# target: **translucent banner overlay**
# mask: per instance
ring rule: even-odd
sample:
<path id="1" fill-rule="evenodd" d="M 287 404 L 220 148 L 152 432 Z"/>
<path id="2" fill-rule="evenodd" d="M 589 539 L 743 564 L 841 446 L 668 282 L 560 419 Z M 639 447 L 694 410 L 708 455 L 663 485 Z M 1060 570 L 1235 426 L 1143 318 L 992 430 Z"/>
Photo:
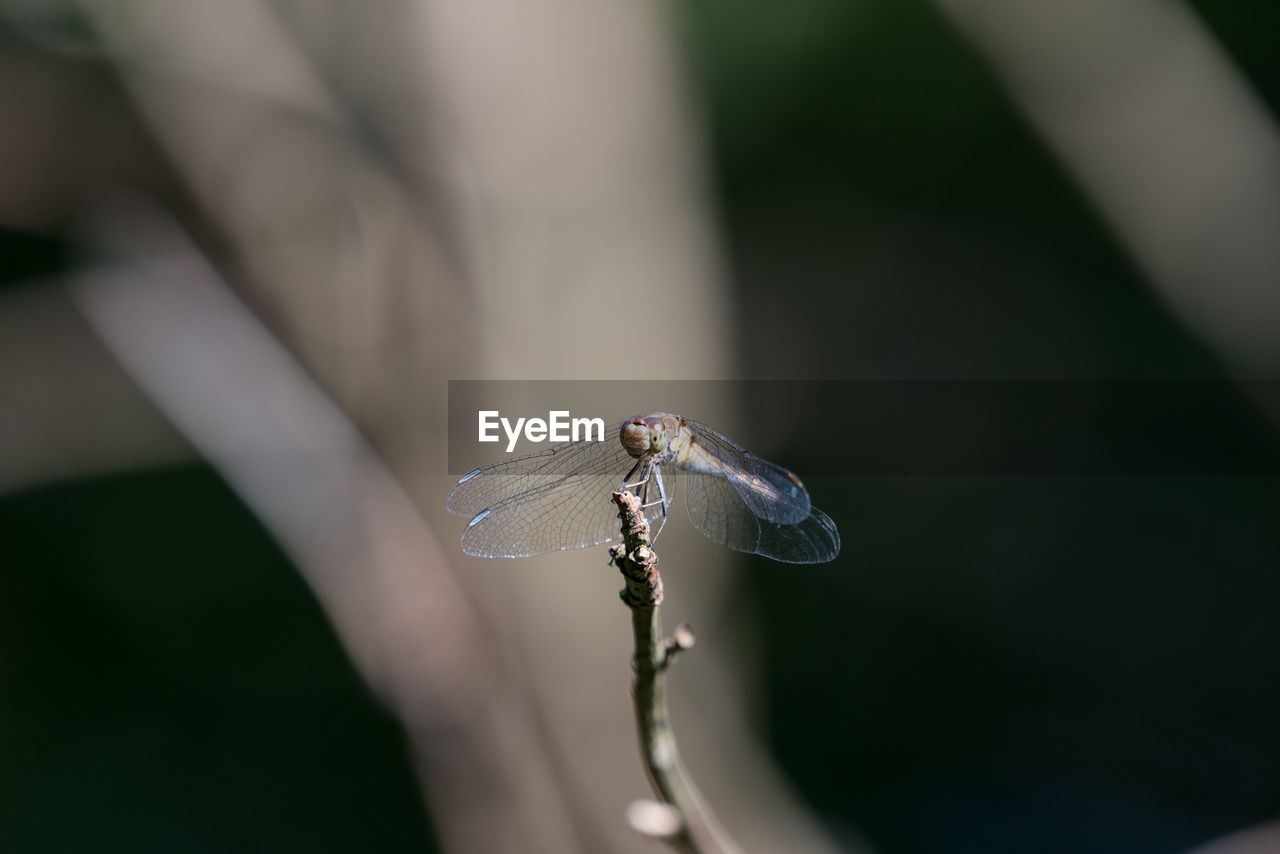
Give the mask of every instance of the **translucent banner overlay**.
<path id="1" fill-rule="evenodd" d="M 536 423 L 558 421 L 568 431 L 573 419 L 600 419 L 608 426 L 634 415 L 668 412 L 708 424 L 752 452 L 806 476 L 1041 476 L 1280 475 L 1280 440 L 1264 413 L 1280 414 L 1280 382 L 1141 381 L 460 381 L 449 382 L 448 462 L 451 474 L 555 446 L 554 441 L 529 442 L 527 427 L 534 418 L 534 438 L 547 434 Z M 485 411 L 495 441 L 479 442 L 480 413 Z M 604 442 L 618 442 L 616 425 L 604 435 Z M 512 452 L 507 452 L 515 426 L 520 427 Z"/>

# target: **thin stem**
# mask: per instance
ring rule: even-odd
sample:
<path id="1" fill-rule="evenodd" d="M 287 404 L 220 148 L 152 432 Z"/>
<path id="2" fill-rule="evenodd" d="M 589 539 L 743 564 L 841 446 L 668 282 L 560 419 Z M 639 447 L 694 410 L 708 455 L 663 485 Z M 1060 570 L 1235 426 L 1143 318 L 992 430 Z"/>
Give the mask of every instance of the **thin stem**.
<path id="1" fill-rule="evenodd" d="M 692 854 L 741 854 L 738 846 L 727 834 L 701 796 L 680 757 L 669 718 L 666 697 L 666 671 L 676 654 L 693 646 L 692 632 L 683 627 L 677 629 L 673 638 L 663 640 L 659 609 L 662 598 L 662 584 L 640 500 L 628 491 L 612 495 L 620 511 L 624 544 L 611 552 L 627 583 L 620 597 L 631 609 L 635 648 L 633 660 L 633 697 L 643 760 L 652 787 L 659 800 L 675 809 L 680 819 L 678 827 L 660 835 L 675 850 Z"/>

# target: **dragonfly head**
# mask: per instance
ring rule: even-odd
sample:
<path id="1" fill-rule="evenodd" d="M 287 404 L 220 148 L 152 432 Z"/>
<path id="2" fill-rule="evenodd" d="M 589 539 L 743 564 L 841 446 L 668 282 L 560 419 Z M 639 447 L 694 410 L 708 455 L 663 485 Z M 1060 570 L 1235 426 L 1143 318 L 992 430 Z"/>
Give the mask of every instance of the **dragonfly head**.
<path id="1" fill-rule="evenodd" d="M 661 413 L 657 413 L 647 416 L 636 416 L 625 421 L 620 428 L 620 442 L 632 457 L 638 458 L 662 452 L 667 446 L 672 417 Z M 680 419 L 674 418 L 677 424 Z"/>

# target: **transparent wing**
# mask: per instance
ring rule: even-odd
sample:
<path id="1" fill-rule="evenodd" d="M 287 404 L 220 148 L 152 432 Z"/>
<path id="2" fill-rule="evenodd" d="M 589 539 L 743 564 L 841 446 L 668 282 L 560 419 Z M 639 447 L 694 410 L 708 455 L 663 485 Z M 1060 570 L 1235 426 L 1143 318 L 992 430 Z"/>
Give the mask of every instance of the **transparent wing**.
<path id="1" fill-rule="evenodd" d="M 492 507 L 481 510 L 470 521 L 462 536 L 462 549 L 468 554 L 484 557 L 522 557 L 607 543 L 621 536 L 617 509 L 610 499 L 610 493 L 617 488 L 621 476 L 593 475 L 549 479 L 541 486 L 534 487 Z"/>
<path id="2" fill-rule="evenodd" d="M 461 476 L 446 498 L 446 508 L 456 515 L 471 517 L 485 509 L 495 507 L 522 493 L 538 489 L 546 489 L 558 480 L 567 480 L 575 476 L 606 475 L 616 478 L 615 488 L 634 463 L 616 437 L 622 421 L 605 427 L 604 442 L 569 442 L 474 469 Z"/>
<path id="3" fill-rule="evenodd" d="M 801 564 L 823 563 L 833 560 L 839 553 L 841 545 L 839 534 L 834 521 L 818 508 L 812 506 L 810 515 L 803 521 L 795 525 L 779 524 L 761 521 L 761 537 L 756 553 L 783 562 Z"/>
<path id="4" fill-rule="evenodd" d="M 635 463 L 618 441 L 610 441 L 620 427 L 620 422 L 606 428 L 605 441 L 568 443 L 475 469 L 462 476 L 446 498 L 446 508 L 454 514 L 471 517 L 461 539 L 465 553 L 483 557 L 523 557 L 608 543 L 621 536 L 617 509 L 609 498 Z M 645 511 L 652 522 L 662 513 L 659 506 Z"/>
<path id="5" fill-rule="evenodd" d="M 695 526 L 710 539 L 736 550 L 790 563 L 821 563 L 834 559 L 840 551 L 840 538 L 834 522 L 822 511 L 811 507 L 808 515 L 796 524 L 779 523 L 760 518 L 747 504 L 738 490 L 728 481 L 714 475 L 688 473 L 686 480 L 686 501 L 689 514 Z"/>
<path id="6" fill-rule="evenodd" d="M 687 427 L 691 429 L 703 451 L 713 459 L 718 470 L 754 515 L 765 521 L 782 524 L 800 524 L 809 517 L 811 508 L 809 495 L 798 477 L 788 470 L 748 452 L 732 440 L 707 425 L 686 419 Z"/>

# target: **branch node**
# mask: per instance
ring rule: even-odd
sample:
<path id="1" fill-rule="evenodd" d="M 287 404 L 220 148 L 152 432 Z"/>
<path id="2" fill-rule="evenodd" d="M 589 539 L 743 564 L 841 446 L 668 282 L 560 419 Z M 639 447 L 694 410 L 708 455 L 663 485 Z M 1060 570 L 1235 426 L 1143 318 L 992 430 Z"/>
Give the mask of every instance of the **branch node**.
<path id="1" fill-rule="evenodd" d="M 623 543 L 610 549 L 611 559 L 624 576 L 626 587 L 620 594 L 623 601 L 633 609 L 652 609 L 662 602 L 663 595 L 662 580 L 657 568 L 658 559 L 650 544 L 650 526 L 644 515 L 640 499 L 630 492 L 614 492 L 611 497 L 619 509 L 622 522 Z"/>
<path id="2" fill-rule="evenodd" d="M 663 841 L 673 840 L 681 836 L 685 828 L 684 821 L 678 810 L 672 806 L 649 799 L 638 799 L 629 804 L 626 811 L 628 821 L 632 828 L 647 838 Z"/>
<path id="3" fill-rule="evenodd" d="M 678 626 L 673 632 L 672 636 L 663 640 L 661 644 L 661 667 L 665 668 L 670 665 L 678 654 L 693 648 L 696 642 L 696 638 L 690 626 L 685 623 Z"/>

